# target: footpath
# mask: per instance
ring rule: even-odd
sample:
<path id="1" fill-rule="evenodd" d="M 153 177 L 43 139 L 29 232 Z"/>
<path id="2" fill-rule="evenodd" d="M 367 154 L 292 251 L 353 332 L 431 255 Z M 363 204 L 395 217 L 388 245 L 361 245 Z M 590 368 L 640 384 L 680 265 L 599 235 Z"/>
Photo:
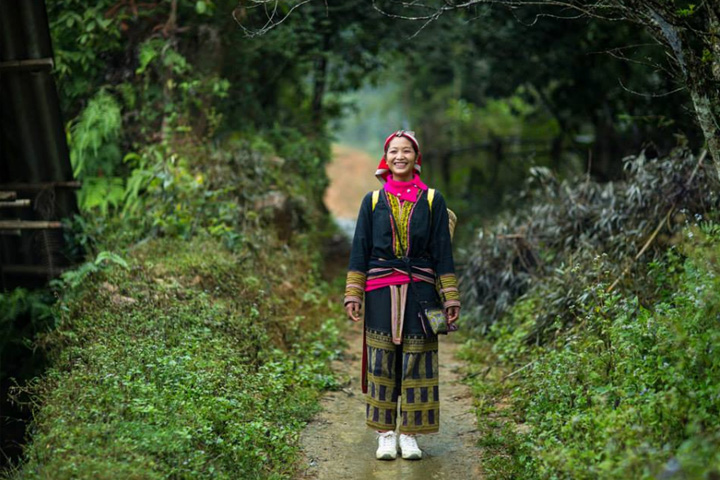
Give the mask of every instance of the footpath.
<path id="1" fill-rule="evenodd" d="M 341 358 L 333 362 L 333 369 L 338 376 L 342 389 L 327 393 L 321 401 L 322 409 L 300 436 L 305 458 L 299 479 L 337 480 L 350 479 L 406 479 L 410 480 L 451 479 L 456 480 L 483 479 L 479 451 L 476 446 L 479 434 L 476 425 L 471 393 L 468 387 L 461 383 L 460 370 L 463 364 L 454 357 L 460 345 L 452 336 L 441 338 L 440 359 L 441 430 L 438 434 L 418 436 L 418 444 L 424 452 L 424 458 L 419 461 L 409 461 L 399 458 L 394 461 L 377 461 L 374 456 L 376 447 L 375 433 L 364 424 L 364 405 L 360 382 L 362 342 L 362 326 L 358 323 L 351 326 L 346 335 L 349 346 Z"/>

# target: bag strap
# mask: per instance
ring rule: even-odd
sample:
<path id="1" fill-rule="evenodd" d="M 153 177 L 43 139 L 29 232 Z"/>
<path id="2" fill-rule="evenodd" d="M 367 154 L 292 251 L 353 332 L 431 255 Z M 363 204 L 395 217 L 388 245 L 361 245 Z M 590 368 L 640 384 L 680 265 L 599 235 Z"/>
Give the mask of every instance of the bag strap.
<path id="1" fill-rule="evenodd" d="M 428 202 L 430 211 L 432 214 L 432 206 L 435 193 L 435 189 L 431 188 L 428 188 Z M 379 199 L 380 190 L 376 190 L 372 192 L 372 211 L 374 211 Z"/>

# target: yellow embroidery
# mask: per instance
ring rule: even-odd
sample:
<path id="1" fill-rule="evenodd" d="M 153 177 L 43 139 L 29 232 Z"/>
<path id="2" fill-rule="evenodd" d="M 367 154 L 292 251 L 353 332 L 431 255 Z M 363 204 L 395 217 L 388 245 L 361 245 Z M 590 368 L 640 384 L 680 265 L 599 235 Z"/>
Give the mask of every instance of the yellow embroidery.
<path id="1" fill-rule="evenodd" d="M 366 274 L 361 272 L 349 271 L 347 274 L 345 294 L 345 304 L 349 301 L 354 301 L 362 304 L 366 282 Z"/>
<path id="2" fill-rule="evenodd" d="M 397 258 L 400 258 L 407 254 L 408 242 L 408 226 L 411 214 L 414 206 L 420 199 L 422 192 L 418 192 L 418 194 L 416 202 L 404 201 L 401 207 L 398 198 L 393 195 L 386 195 L 388 199 L 390 208 L 398 224 L 397 226 L 400 231 L 395 233 L 393 249 Z M 405 246 L 404 251 L 402 246 Z"/>

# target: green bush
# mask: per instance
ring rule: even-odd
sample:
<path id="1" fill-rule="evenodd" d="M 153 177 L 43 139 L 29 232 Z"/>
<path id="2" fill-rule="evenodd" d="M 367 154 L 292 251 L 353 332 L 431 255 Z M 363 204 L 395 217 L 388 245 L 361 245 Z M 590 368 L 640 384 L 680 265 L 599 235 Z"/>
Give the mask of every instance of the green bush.
<path id="1" fill-rule="evenodd" d="M 17 478 L 287 478 L 296 468 L 298 432 L 316 409 L 316 399 L 323 389 L 335 386 L 327 362 L 337 352 L 338 332 L 327 317 L 327 306 L 318 301 L 322 286 L 308 277 L 302 254 L 289 251 L 274 254 L 275 262 L 237 257 L 209 237 L 188 242 L 169 239 L 152 241 L 135 250 L 128 260 L 128 268 L 113 268 L 87 273 L 72 300 L 57 306 L 60 317 L 59 329 L 42 337 L 40 343 L 51 353 L 52 367 L 40 381 L 28 387 L 39 404 L 24 465 Z M 285 291 L 281 299 L 276 289 L 279 277 L 302 287 Z M 297 316 L 297 312 L 307 312 L 308 318 Z"/>
<path id="2" fill-rule="evenodd" d="M 465 306 L 473 313 L 468 319 L 474 330 L 484 332 L 513 308 L 514 302 L 525 294 L 545 300 L 532 328 L 527 331 L 526 341 L 537 343 L 549 342 L 558 329 L 569 327 L 582 320 L 577 307 L 586 302 L 587 288 L 600 281 L 612 281 L 621 278 L 618 288 L 638 292 L 642 298 L 656 295 L 652 285 L 642 281 L 646 276 L 644 262 L 635 262 L 635 257 L 649 238 L 653 238 L 644 254 L 645 263 L 662 257 L 666 249 L 676 242 L 679 231 L 697 215 L 718 209 L 718 178 L 705 157 L 697 157 L 685 147 L 679 147 L 662 158 L 648 158 L 644 153 L 625 159 L 626 176 L 623 181 L 600 183 L 581 177 L 561 181 L 545 168 L 533 168 L 527 187 L 521 194 L 527 200 L 523 208 L 502 218 L 490 229 L 481 233 L 470 249 L 470 256 L 462 278 Z"/>
<path id="3" fill-rule="evenodd" d="M 513 405 L 512 422 L 525 427 L 511 430 L 506 448 L 524 451 L 495 478 L 570 478 L 574 479 L 679 478 L 707 478 L 720 472 L 720 358 L 715 350 L 720 343 L 720 236 L 716 225 L 708 224 L 685 230 L 684 241 L 676 248 L 671 248 L 662 261 L 655 261 L 648 267 L 651 274 L 647 279 L 665 294 L 648 304 L 632 294 L 607 293 L 607 283 L 599 282 L 585 290 L 584 301 L 576 305 L 578 324 L 555 337 L 552 344 L 531 347 L 522 339 L 548 300 L 538 296 L 528 296 L 513 307 L 511 320 L 502 327 L 498 324 L 492 331 L 496 361 L 517 371 L 510 382 L 475 388 L 479 396 L 488 399 L 511 395 Z M 501 430 L 487 427 L 495 438 Z M 481 414 L 478 421 L 488 422 Z"/>

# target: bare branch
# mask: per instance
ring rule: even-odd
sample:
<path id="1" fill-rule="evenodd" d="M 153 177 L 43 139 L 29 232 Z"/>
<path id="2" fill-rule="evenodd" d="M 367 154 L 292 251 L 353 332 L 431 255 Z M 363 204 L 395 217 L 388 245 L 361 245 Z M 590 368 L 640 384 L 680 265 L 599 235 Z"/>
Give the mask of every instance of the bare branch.
<path id="1" fill-rule="evenodd" d="M 623 51 L 641 47 L 653 47 L 664 48 L 660 43 L 647 43 L 645 44 L 639 44 L 617 47 L 611 49 L 589 52 L 588 55 L 596 55 L 605 54 L 622 61 L 640 65 L 654 69 L 656 71 L 662 72 L 671 77 L 675 76 L 675 72 L 656 62 L 643 61 L 632 58 L 624 54 Z"/>
<path id="2" fill-rule="evenodd" d="M 620 78 L 617 79 L 621 87 L 626 91 L 633 94 L 650 98 L 657 98 L 669 96 L 678 92 L 686 89 L 686 87 L 682 86 L 668 92 L 658 94 L 652 93 L 645 93 L 634 91 L 625 86 Z"/>
<path id="3" fill-rule="evenodd" d="M 288 12 L 282 16 L 278 13 L 278 9 L 282 0 L 247 0 L 251 5 L 247 7 L 241 6 L 241 11 L 252 10 L 258 8 L 263 8 L 266 19 L 265 24 L 259 28 L 249 28 L 244 25 L 241 19 L 237 17 L 237 7 L 232 13 L 233 18 L 243 31 L 247 37 L 254 37 L 263 35 L 284 22 L 296 9 L 314 0 L 301 0 L 290 8 Z M 325 0 L 326 9 L 327 7 L 327 1 Z"/>

